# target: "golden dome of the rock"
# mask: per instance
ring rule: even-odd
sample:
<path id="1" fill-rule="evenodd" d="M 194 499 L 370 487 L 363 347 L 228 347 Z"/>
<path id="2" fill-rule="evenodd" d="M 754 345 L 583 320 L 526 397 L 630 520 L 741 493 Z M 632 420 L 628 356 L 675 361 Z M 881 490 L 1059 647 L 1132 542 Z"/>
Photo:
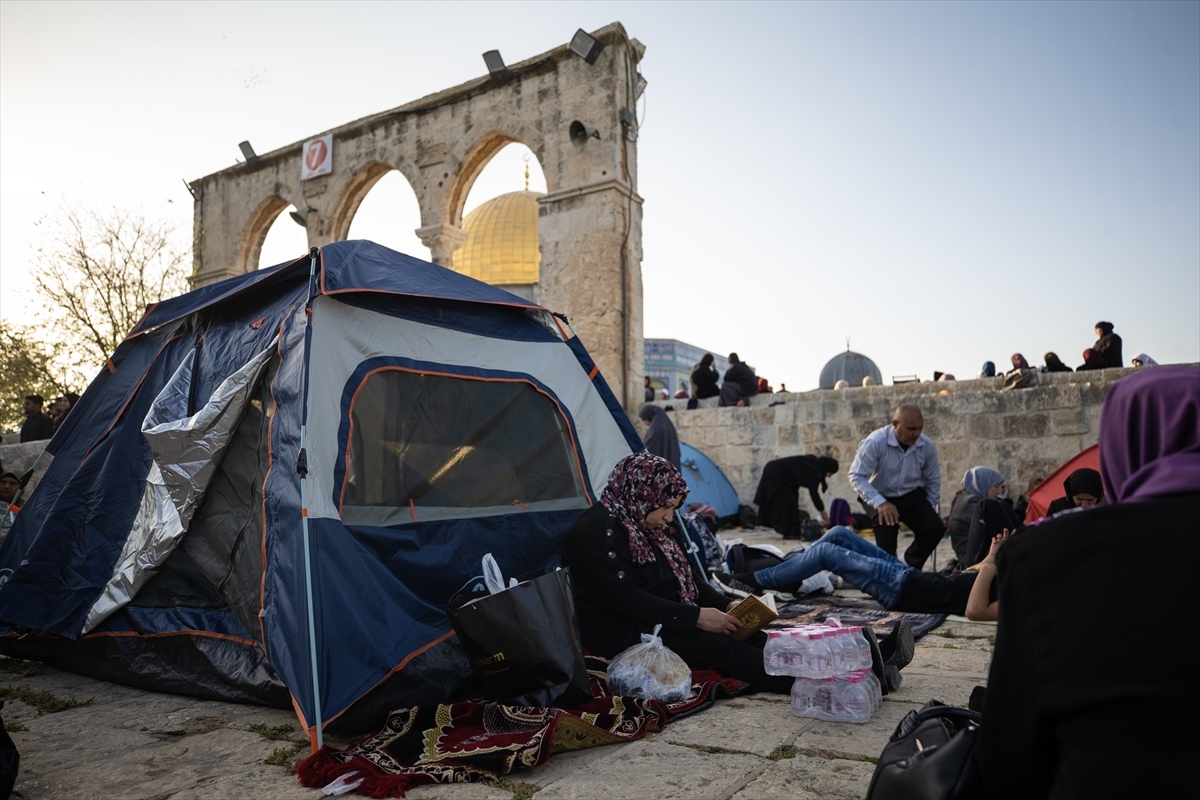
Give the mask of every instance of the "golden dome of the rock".
<path id="1" fill-rule="evenodd" d="M 539 277 L 540 255 L 538 233 L 539 206 L 537 199 L 542 194 L 526 190 L 500 195 L 475 208 L 463 220 L 462 227 L 467 233 L 466 242 L 454 253 L 453 266 L 456 271 L 493 285 L 537 284 Z"/>

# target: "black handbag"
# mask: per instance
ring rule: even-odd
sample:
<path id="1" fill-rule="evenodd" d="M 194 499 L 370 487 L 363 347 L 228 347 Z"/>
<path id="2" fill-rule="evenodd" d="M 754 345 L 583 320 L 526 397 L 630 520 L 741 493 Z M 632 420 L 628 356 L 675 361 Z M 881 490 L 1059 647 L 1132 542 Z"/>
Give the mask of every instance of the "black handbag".
<path id="1" fill-rule="evenodd" d="M 867 800 L 969 800 L 983 796 L 981 781 L 973 756 L 982 717 L 977 711 L 950 706 L 932 700 L 918 711 L 910 711 L 901 721 L 883 749 L 866 796 Z"/>
<path id="2" fill-rule="evenodd" d="M 518 584 L 493 594 L 482 592 L 461 593 L 450 600 L 447 610 L 459 640 L 475 671 L 482 681 L 486 698 L 512 705 L 572 707 L 592 698 L 583 650 L 569 570 L 562 568 L 534 572 L 517 577 Z"/>

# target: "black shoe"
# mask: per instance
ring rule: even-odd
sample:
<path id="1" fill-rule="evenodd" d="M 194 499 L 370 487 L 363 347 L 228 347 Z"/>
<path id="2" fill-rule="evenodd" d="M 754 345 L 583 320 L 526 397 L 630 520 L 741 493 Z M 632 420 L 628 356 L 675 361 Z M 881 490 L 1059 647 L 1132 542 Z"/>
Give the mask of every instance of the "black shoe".
<path id="1" fill-rule="evenodd" d="M 754 581 L 751 573 L 746 573 L 736 576 L 723 572 L 715 571 L 711 574 L 718 584 L 725 593 L 741 598 L 762 593 L 764 589 Z"/>
<path id="2" fill-rule="evenodd" d="M 893 666 L 899 671 L 912 662 L 915 649 L 915 644 L 911 624 L 906 620 L 901 620 L 885 638 L 879 643 L 880 651 L 884 658 L 885 664 Z"/>
<path id="3" fill-rule="evenodd" d="M 861 629 L 862 634 L 870 648 L 872 656 L 872 670 L 881 687 L 882 694 L 887 695 L 890 691 L 889 684 L 885 675 L 885 662 L 882 656 L 878 640 L 872 628 L 864 625 Z M 898 669 L 893 669 L 898 680 Z M 900 684 L 897 679 L 897 686 Z"/>
<path id="4" fill-rule="evenodd" d="M 894 666 L 889 664 L 884 666 L 884 677 L 880 684 L 885 687 L 883 694 L 888 694 L 896 691 L 900 688 L 902 681 L 900 670 Z"/>

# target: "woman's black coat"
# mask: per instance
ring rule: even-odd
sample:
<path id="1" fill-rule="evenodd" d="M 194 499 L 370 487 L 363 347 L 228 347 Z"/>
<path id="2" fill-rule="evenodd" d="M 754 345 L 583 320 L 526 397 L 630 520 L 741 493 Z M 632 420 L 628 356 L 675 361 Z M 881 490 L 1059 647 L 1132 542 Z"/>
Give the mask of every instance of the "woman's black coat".
<path id="1" fill-rule="evenodd" d="M 635 564 L 630 552 L 627 533 L 622 524 L 598 502 L 580 517 L 568 533 L 563 552 L 563 562 L 571 571 L 584 646 L 596 654 L 609 658 L 639 642 L 642 633 L 649 633 L 656 624 L 662 624 L 664 632 L 686 634 L 695 630 L 700 608 L 680 603 L 678 582 L 664 556 L 652 546 L 656 559 L 648 564 Z M 724 610 L 730 600 L 703 580 L 693 575 L 699 594 L 699 605 Z M 671 532 L 687 552 L 675 525 Z"/>

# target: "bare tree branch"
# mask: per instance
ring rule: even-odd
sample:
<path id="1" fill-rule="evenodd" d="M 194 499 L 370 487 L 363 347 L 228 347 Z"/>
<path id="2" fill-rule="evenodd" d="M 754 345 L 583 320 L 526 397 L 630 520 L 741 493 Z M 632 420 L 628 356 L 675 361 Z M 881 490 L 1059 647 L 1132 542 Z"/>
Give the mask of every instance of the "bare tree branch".
<path id="1" fill-rule="evenodd" d="M 47 241 L 37 250 L 35 277 L 37 289 L 47 303 L 58 341 L 69 341 L 82 360 L 99 366 L 116 348 L 151 303 L 187 290 L 187 247 L 178 245 L 173 228 L 165 221 L 149 219 L 141 213 L 113 208 L 109 213 L 63 208 L 55 215 L 38 223 L 48 231 Z"/>

